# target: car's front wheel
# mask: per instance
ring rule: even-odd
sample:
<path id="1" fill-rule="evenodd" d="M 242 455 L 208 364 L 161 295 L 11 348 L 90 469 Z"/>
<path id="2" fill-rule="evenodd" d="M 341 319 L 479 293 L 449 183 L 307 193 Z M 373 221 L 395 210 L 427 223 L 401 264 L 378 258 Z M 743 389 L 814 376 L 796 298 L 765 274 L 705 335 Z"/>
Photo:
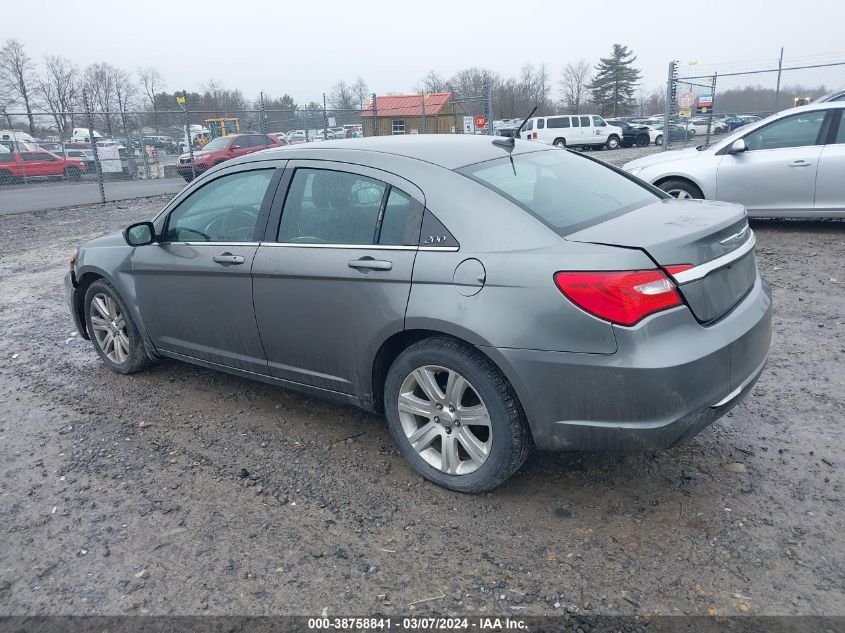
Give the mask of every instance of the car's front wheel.
<path id="1" fill-rule="evenodd" d="M 663 136 L 662 135 L 658 135 L 655 139 L 655 145 L 662 145 L 663 140 Z"/>
<path id="2" fill-rule="evenodd" d="M 658 187 L 671 196 L 680 199 L 704 199 L 703 194 L 699 188 L 691 183 L 684 180 L 668 180 L 661 183 Z"/>
<path id="3" fill-rule="evenodd" d="M 101 279 L 92 283 L 86 291 L 84 302 L 86 327 L 90 338 L 100 356 L 109 368 L 117 373 L 126 374 L 135 373 L 149 366 L 152 362 L 146 353 L 140 333 L 121 296 L 111 284 Z"/>
<path id="4" fill-rule="evenodd" d="M 417 473 L 439 485 L 460 492 L 479 493 L 491 490 L 512 476 L 526 459 L 531 440 L 525 416 L 512 388 L 492 362 L 474 348 L 447 337 L 434 337 L 418 342 L 399 355 L 389 370 L 384 391 L 384 403 L 389 429 L 403 456 Z"/>

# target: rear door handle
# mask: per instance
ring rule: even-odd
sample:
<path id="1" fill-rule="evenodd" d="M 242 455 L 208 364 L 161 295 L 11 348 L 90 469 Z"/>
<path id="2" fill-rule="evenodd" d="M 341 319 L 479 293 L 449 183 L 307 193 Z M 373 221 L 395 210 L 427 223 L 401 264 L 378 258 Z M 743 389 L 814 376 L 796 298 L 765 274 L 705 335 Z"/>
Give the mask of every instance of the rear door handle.
<path id="1" fill-rule="evenodd" d="M 804 160 L 797 160 L 792 162 L 788 165 L 791 167 L 804 167 L 809 166 L 812 164 Z"/>
<path id="2" fill-rule="evenodd" d="M 354 269 L 381 270 L 387 271 L 392 269 L 392 262 L 384 260 L 377 260 L 367 256 L 356 260 L 351 260 L 348 262 L 348 266 Z"/>
<path id="3" fill-rule="evenodd" d="M 225 253 L 213 257 L 213 262 L 221 264 L 243 264 L 245 260 L 244 256 L 233 255 L 229 253 Z"/>

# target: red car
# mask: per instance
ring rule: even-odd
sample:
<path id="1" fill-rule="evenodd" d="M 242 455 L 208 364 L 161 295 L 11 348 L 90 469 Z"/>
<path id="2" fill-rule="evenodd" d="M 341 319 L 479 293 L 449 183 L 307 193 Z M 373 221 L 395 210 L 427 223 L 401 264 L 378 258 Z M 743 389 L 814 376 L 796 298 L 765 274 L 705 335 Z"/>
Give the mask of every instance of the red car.
<path id="1" fill-rule="evenodd" d="M 199 175 L 216 165 L 233 158 L 272 147 L 279 147 L 287 143 L 270 134 L 242 133 L 215 138 L 202 148 L 194 151 L 194 168 L 193 173 L 190 162 L 190 152 L 180 155 L 176 171 L 189 183 L 193 178 L 193 174 Z"/>
<path id="2" fill-rule="evenodd" d="M 6 147 L 0 147 L 0 184 L 7 184 L 15 182 L 23 178 L 64 178 L 68 180 L 78 180 L 85 171 L 84 161 L 76 158 L 63 158 L 45 150 L 30 150 L 10 152 L 2 152 Z"/>

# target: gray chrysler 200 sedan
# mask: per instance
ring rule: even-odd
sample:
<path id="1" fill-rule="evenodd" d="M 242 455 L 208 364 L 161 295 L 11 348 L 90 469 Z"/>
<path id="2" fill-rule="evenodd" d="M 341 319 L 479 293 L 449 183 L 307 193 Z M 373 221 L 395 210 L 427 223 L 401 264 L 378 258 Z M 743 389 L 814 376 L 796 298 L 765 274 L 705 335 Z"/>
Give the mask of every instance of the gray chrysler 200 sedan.
<path id="1" fill-rule="evenodd" d="M 268 150 L 225 162 L 191 183 L 153 219 L 84 243 L 72 257 L 66 284 L 75 324 L 111 370 L 128 375 L 163 357 L 175 358 L 381 412 L 401 452 L 417 472 L 441 486 L 464 492 L 486 492 L 518 470 L 532 444 L 547 450 L 653 450 L 672 446 L 693 436 L 741 401 L 761 374 L 771 342 L 771 291 L 756 267 L 753 235 L 741 205 L 678 199 L 587 156 L 534 143 L 482 137 L 428 135 L 346 140 Z"/>

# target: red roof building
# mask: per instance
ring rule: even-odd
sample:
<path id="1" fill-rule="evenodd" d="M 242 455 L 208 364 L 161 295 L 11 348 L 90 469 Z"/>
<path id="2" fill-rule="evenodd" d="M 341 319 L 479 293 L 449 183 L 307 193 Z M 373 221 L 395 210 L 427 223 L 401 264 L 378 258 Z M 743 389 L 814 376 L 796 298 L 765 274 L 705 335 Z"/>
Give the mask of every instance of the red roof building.
<path id="1" fill-rule="evenodd" d="M 364 136 L 380 135 L 428 133 L 454 133 L 460 131 L 465 111 L 461 105 L 452 101 L 452 92 L 426 93 L 417 94 L 376 96 L 375 101 L 362 111 Z"/>

